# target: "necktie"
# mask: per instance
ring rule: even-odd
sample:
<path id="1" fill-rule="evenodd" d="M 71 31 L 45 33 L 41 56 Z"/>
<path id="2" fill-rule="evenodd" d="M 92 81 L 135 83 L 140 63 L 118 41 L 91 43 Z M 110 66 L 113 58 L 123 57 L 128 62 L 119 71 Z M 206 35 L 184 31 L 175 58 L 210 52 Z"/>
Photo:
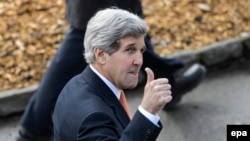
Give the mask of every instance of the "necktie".
<path id="1" fill-rule="evenodd" d="M 132 119 L 132 117 L 130 113 L 128 105 L 126 99 L 123 89 L 121 92 L 120 99 L 120 103 L 121 103 L 123 107 L 130 119 Z"/>

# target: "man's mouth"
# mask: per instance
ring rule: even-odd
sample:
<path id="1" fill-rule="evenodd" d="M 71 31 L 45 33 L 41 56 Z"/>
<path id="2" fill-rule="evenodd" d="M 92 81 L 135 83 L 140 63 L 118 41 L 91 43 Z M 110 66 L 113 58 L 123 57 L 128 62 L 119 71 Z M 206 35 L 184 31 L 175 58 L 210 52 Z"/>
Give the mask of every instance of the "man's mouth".
<path id="1" fill-rule="evenodd" d="M 138 71 L 133 71 L 129 72 L 130 74 L 134 75 L 138 75 Z"/>

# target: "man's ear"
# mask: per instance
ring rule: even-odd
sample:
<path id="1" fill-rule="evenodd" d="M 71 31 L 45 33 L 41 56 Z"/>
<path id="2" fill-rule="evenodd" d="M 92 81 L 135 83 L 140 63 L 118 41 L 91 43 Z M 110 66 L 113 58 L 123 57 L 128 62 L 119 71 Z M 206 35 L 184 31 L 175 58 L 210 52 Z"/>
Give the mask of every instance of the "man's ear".
<path id="1" fill-rule="evenodd" d="M 99 48 L 94 48 L 94 52 L 97 63 L 98 62 L 101 64 L 105 64 L 106 62 L 105 58 L 106 54 L 104 51 Z"/>

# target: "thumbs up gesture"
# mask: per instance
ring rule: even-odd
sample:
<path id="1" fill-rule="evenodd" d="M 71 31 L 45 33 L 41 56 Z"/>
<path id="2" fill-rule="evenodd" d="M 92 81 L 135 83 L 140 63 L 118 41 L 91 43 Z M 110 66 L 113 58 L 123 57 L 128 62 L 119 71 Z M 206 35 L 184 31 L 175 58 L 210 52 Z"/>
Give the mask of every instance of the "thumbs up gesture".
<path id="1" fill-rule="evenodd" d="M 171 86 L 167 78 L 164 78 L 154 79 L 154 75 L 153 71 L 149 68 L 145 68 L 145 69 L 147 76 L 147 81 L 144 90 L 144 95 L 142 100 L 141 107 L 147 111 L 152 114 L 155 114 L 164 107 L 164 105 L 168 103 L 172 100 L 171 91 Z"/>

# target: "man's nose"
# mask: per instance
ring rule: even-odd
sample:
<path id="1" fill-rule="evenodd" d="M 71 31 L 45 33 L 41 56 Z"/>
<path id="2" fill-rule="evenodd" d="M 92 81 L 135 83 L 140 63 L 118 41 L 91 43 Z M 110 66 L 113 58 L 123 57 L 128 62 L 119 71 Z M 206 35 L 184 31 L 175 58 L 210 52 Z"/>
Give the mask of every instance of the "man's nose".
<path id="1" fill-rule="evenodd" d="M 139 53 L 136 53 L 134 61 L 135 66 L 136 65 L 142 65 L 143 61 L 143 54 L 141 52 L 137 52 Z"/>

